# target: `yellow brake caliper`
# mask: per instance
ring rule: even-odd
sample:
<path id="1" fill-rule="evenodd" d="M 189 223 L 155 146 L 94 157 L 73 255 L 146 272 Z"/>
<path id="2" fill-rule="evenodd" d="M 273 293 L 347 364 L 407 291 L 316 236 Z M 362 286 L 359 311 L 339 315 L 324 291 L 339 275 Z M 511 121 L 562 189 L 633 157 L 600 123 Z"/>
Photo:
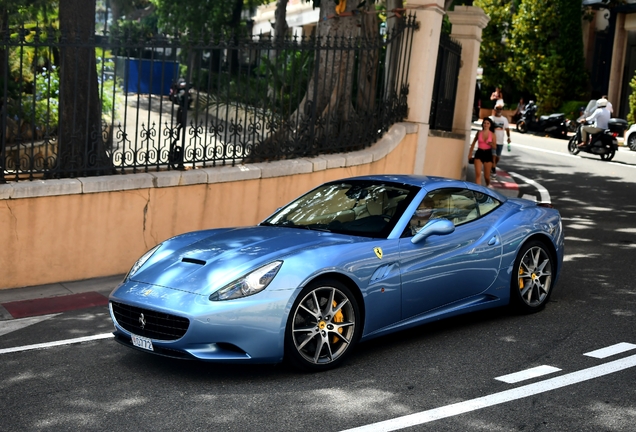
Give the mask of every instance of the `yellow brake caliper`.
<path id="1" fill-rule="evenodd" d="M 332 321 L 335 323 L 340 323 L 344 322 L 344 317 L 343 313 L 339 310 L 339 311 L 335 313 Z M 339 341 L 337 340 L 339 339 L 336 335 L 335 337 L 334 335 L 332 344 L 333 342 L 334 344 Z M 344 332 L 343 331 L 342 327 L 338 328 L 338 332 L 340 333 Z M 337 305 L 336 301 L 333 301 L 333 307 L 336 307 Z"/>
<path id="2" fill-rule="evenodd" d="M 524 283 L 522 278 L 519 278 L 519 288 L 521 291 L 524 287 Z M 519 275 L 523 275 L 523 271 L 520 267 L 519 270 Z"/>

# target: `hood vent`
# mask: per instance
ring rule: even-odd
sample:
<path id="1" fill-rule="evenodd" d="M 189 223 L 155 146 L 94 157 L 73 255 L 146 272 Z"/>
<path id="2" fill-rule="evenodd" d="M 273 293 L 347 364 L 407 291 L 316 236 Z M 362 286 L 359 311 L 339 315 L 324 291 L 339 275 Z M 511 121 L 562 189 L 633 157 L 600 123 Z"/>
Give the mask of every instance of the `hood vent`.
<path id="1" fill-rule="evenodd" d="M 198 259 L 186 257 L 184 257 L 183 259 L 182 257 L 182 262 L 190 263 L 200 265 L 202 266 L 206 264 L 206 261 Z"/>

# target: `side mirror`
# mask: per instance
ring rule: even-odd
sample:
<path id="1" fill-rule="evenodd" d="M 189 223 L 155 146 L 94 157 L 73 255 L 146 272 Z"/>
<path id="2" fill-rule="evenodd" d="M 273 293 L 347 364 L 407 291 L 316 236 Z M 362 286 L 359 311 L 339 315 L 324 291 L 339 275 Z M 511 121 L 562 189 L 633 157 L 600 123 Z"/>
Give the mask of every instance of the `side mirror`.
<path id="1" fill-rule="evenodd" d="M 412 237 L 411 242 L 415 244 L 422 241 L 428 237 L 432 235 L 447 235 L 452 233 L 455 231 L 455 227 L 453 223 L 446 219 L 433 219 L 428 222 L 419 232 Z"/>

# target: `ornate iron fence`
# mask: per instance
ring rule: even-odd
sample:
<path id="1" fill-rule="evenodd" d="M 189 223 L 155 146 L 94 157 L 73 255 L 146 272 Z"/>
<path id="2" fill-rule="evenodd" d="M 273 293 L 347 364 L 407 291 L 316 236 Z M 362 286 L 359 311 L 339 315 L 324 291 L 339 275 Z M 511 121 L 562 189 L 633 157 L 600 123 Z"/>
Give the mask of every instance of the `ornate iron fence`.
<path id="1" fill-rule="evenodd" d="M 55 178 L 179 169 L 312 156 L 325 153 L 351 151 L 372 145 L 393 123 L 403 120 L 407 111 L 409 57 L 413 32 L 417 26 L 414 15 L 401 19 L 393 32 L 373 39 L 328 37 L 295 38 L 277 42 L 265 37 L 243 38 L 212 36 L 205 40 L 192 41 L 169 37 L 158 37 L 141 41 L 111 37 L 95 37 L 87 41 L 76 40 L 53 31 L 19 29 L 5 34 L 0 43 L 0 86 L 4 94 L 1 110 L 0 165 L 0 182 L 39 178 Z M 98 75 L 78 73 L 84 61 L 94 65 Z"/>
<path id="2" fill-rule="evenodd" d="M 460 64 L 461 60 L 461 44 L 451 38 L 445 33 L 441 33 L 436 69 L 435 80 L 431 105 L 430 120 L 430 128 L 440 130 L 451 131 L 454 117 L 454 112 Z"/>

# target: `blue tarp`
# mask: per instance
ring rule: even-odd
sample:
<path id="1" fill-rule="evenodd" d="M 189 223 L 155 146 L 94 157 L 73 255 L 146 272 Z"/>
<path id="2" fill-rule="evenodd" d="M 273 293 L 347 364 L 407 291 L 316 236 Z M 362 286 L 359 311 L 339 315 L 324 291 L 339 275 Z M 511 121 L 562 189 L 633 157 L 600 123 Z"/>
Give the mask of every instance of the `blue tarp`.
<path id="1" fill-rule="evenodd" d="M 126 59 L 125 67 L 124 88 L 126 92 L 145 94 L 162 95 L 168 95 L 170 90 L 170 86 L 178 77 L 179 63 L 170 61 L 160 61 L 144 59 Z"/>

